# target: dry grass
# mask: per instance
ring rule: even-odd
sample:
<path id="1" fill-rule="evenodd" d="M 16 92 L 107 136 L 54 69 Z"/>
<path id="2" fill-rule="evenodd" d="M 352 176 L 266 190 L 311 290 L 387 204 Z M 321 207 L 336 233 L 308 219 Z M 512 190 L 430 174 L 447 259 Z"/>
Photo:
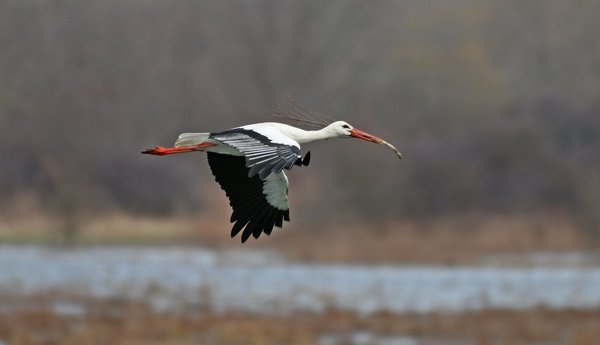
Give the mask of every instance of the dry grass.
<path id="1" fill-rule="evenodd" d="M 46 344 L 208 344 L 318 344 L 320 337 L 333 334 L 346 335 L 356 331 L 368 332 L 382 336 L 409 336 L 417 339 L 460 340 L 467 344 L 529 344 L 533 343 L 595 345 L 600 337 L 600 310 L 590 311 L 567 310 L 555 311 L 542 309 L 522 311 L 490 310 L 457 314 L 398 315 L 383 313 L 367 316 L 332 310 L 319 314 L 273 315 L 225 314 L 195 311 L 178 314 L 157 313 L 141 305 L 116 301 L 108 302 L 81 301 L 87 308 L 86 315 L 59 316 L 53 313 L 50 307 L 50 297 L 38 297 L 35 309 L 24 309 L 6 314 L 0 314 L 0 340 L 13 345 Z"/>
<path id="2" fill-rule="evenodd" d="M 560 216 L 539 216 L 526 217 L 477 217 L 461 219 L 444 219 L 421 223 L 411 222 L 388 222 L 373 226 L 367 226 L 360 224 L 347 224 L 311 231 L 307 234 L 303 229 L 294 229 L 284 236 L 278 236 L 273 239 L 276 245 L 290 257 L 309 261 L 332 262 L 363 262 L 374 263 L 385 262 L 449 264 L 472 263 L 487 255 L 507 253 L 515 254 L 542 251 L 572 251 L 588 249 L 589 244 L 573 225 Z"/>
<path id="3" fill-rule="evenodd" d="M 265 248 L 279 251 L 292 260 L 319 262 L 414 263 L 449 264 L 472 263 L 487 255 L 509 253 L 514 254 L 541 251 L 572 251 L 590 249 L 590 243 L 577 228 L 563 217 L 552 215 L 538 215 L 525 217 L 505 217 L 501 216 L 471 217 L 460 219 L 443 219 L 427 222 L 387 221 L 376 224 L 333 224 L 319 227 L 298 221 L 286 225 L 285 230 L 277 230 L 269 237 L 264 236 L 257 240 L 251 239 L 242 246 L 247 248 Z M 79 244 L 182 244 L 216 248 L 235 248 L 241 246 L 238 238 L 230 239 L 227 210 L 215 210 L 211 216 L 158 218 L 136 217 L 114 214 L 93 219 L 82 223 L 76 239 Z M 0 241 L 16 243 L 40 242 L 45 243 L 61 243 L 59 222 L 47 217 L 35 216 L 16 220 L 3 220 L 0 224 Z"/>

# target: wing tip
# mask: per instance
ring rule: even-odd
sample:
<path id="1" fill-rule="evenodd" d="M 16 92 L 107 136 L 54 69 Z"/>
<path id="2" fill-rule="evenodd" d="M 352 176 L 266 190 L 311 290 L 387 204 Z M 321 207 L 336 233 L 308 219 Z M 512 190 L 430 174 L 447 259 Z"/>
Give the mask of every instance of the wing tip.
<path id="1" fill-rule="evenodd" d="M 270 236 L 274 227 L 283 228 L 283 222 L 290 222 L 289 210 L 272 209 L 264 211 L 260 214 L 256 214 L 244 219 L 238 219 L 235 223 L 230 234 L 231 238 L 236 237 L 241 231 L 241 243 L 245 243 L 250 237 L 257 239 L 263 234 Z"/>

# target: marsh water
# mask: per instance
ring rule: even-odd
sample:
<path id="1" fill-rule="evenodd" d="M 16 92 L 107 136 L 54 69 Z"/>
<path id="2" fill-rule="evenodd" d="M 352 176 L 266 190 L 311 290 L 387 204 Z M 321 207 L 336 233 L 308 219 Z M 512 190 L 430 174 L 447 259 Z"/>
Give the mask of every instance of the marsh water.
<path id="1" fill-rule="evenodd" d="M 493 258 L 479 265 L 461 266 L 312 264 L 285 261 L 277 252 L 238 250 L 218 251 L 187 247 L 90 247 L 72 248 L 4 245 L 0 250 L 0 311 L 16 307 L 10 302 L 41 294 L 52 294 L 65 303 L 56 303 L 56 311 L 65 314 L 79 312 L 77 304 L 69 301 L 83 298 L 128 300 L 145 303 L 160 311 L 199 310 L 265 313 L 319 312 L 330 308 L 367 314 L 382 311 L 397 313 L 443 311 L 456 312 L 489 308 L 524 309 L 541 306 L 549 308 L 600 308 L 600 266 L 583 254 L 570 254 L 563 257 L 546 253 L 535 257 L 531 264 L 516 263 L 505 258 Z"/>

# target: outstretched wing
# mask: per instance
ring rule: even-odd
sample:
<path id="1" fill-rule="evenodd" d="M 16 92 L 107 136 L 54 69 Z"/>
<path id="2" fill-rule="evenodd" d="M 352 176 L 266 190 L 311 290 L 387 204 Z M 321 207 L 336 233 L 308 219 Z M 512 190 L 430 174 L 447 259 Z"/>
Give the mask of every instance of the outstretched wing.
<path id="1" fill-rule="evenodd" d="M 233 210 L 230 221 L 235 223 L 231 231 L 231 237 L 235 236 L 243 229 L 241 241 L 245 242 L 251 235 L 257 239 L 262 232 L 270 236 L 273 226 L 282 227 L 284 221 L 290 221 L 287 197 L 288 183 L 287 178 L 283 172 L 267 175 L 264 179 L 255 174 L 249 178 L 250 168 L 246 167 L 246 162 L 244 157 L 207 152 L 208 163 L 215 178 L 225 192 Z"/>
<path id="2" fill-rule="evenodd" d="M 249 169 L 248 173 L 248 177 L 252 177 L 258 173 L 259 179 L 264 179 L 270 174 L 278 174 L 285 168 L 289 170 L 300 157 L 300 145 L 295 141 L 285 136 L 275 129 L 267 128 L 255 128 L 251 126 L 247 126 L 216 133 L 212 133 L 210 137 L 234 148 L 241 152 L 246 158 L 246 165 Z"/>

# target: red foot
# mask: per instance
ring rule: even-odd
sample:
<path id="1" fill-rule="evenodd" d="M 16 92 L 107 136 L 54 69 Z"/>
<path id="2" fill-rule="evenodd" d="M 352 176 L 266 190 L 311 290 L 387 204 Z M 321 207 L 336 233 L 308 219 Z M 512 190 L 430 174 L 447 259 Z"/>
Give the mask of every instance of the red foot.
<path id="1" fill-rule="evenodd" d="M 207 142 L 196 145 L 179 147 L 168 148 L 157 146 L 153 147 L 155 148 L 145 150 L 141 152 L 142 154 L 163 155 L 182 153 L 189 152 L 200 151 L 206 148 L 210 147 L 217 146 L 216 144 Z"/>

